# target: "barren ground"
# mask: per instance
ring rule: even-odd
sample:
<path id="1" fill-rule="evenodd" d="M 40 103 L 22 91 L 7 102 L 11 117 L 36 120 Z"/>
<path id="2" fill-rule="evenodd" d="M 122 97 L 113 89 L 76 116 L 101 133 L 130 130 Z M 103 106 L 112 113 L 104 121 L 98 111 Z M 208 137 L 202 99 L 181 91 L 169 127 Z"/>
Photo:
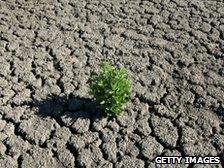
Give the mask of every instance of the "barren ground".
<path id="1" fill-rule="evenodd" d="M 224 4 L 221 0 L 136 0 L 132 1 L 120 0 L 97 0 L 93 1 L 73 0 L 0 0 L 0 168 L 55 168 L 86 167 L 117 168 L 121 167 L 134 168 L 174 167 L 193 168 L 221 167 L 224 165 L 198 165 L 194 164 L 170 165 L 155 165 L 155 156 L 219 156 L 224 158 Z M 122 116 L 110 120 L 101 116 L 88 92 L 89 80 L 92 73 L 99 71 L 99 62 L 105 58 L 111 59 L 116 65 L 123 65 L 128 69 L 130 78 L 132 82 L 132 91 L 131 100 L 126 105 Z"/>

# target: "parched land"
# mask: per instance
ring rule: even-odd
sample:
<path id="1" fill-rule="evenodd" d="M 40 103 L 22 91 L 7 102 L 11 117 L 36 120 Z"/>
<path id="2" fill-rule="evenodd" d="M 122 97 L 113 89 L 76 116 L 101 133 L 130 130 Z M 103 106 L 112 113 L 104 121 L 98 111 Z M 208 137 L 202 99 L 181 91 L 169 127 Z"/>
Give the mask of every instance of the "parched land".
<path id="1" fill-rule="evenodd" d="M 155 164 L 155 157 L 160 156 L 220 156 L 224 163 L 224 2 L 220 0 L 78 0 L 0 0 L 0 168 L 71 168 L 75 167 L 120 168 L 221 168 L 224 164 L 209 165 L 195 164 L 161 165 Z M 129 77 L 132 82 L 131 100 L 126 104 L 122 115 L 117 118 L 109 119 L 102 116 L 89 93 L 89 81 L 93 73 L 99 72 L 99 64 L 104 59 L 110 59 L 117 66 L 123 65 L 128 69 Z"/>

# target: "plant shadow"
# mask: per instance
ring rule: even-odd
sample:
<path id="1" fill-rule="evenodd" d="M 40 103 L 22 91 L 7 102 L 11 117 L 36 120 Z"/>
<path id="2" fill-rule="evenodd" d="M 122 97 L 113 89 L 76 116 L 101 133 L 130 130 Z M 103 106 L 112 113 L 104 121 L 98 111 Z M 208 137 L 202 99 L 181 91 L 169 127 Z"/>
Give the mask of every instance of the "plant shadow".
<path id="1" fill-rule="evenodd" d="M 62 116 L 69 117 L 74 119 L 79 118 L 86 118 L 93 119 L 102 118 L 103 116 L 99 111 L 98 109 L 95 101 L 90 99 L 75 97 L 73 95 L 65 96 L 48 95 L 46 98 L 40 101 L 34 101 L 32 105 L 33 105 L 33 107 L 37 108 L 37 115 L 44 118 L 47 117 L 57 118 Z"/>

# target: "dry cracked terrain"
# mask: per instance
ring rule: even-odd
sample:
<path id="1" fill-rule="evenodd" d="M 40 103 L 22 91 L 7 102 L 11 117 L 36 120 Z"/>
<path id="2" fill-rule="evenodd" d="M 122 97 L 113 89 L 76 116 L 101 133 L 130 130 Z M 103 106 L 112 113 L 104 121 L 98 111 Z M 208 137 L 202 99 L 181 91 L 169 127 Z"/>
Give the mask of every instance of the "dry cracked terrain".
<path id="1" fill-rule="evenodd" d="M 0 168 L 68 168 L 77 167 L 122 168 L 164 168 L 168 167 L 199 168 L 221 168 L 224 164 L 208 165 L 196 164 L 162 165 L 155 164 L 155 156 L 220 156 L 224 161 L 224 1 L 217 0 L 102 0 L 0 0 Z M 105 58 L 110 59 L 117 65 L 124 65 L 128 70 L 132 85 L 131 99 L 124 108 L 123 115 L 115 119 L 108 119 L 101 116 L 88 92 L 89 81 L 91 74 L 99 71 L 99 62 Z"/>

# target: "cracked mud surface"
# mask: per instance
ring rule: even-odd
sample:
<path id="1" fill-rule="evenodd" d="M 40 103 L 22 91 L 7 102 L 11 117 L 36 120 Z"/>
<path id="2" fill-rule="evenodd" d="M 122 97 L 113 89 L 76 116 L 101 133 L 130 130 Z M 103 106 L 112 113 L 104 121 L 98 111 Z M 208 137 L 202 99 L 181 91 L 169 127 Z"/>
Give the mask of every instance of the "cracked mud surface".
<path id="1" fill-rule="evenodd" d="M 106 1 L 36 0 L 25 1 L 11 0 L 0 0 L 0 168 L 11 168 L 52 168 L 91 167 L 112 168 L 119 167 L 137 168 L 171 167 L 175 165 L 155 165 L 155 156 L 219 156 L 224 159 L 224 3 L 220 0 L 166 0 Z M 109 58 L 117 65 L 123 65 L 128 69 L 132 83 L 132 93 L 130 102 L 126 105 L 122 116 L 111 120 L 101 117 L 99 111 L 95 107 L 88 92 L 89 79 L 92 73 L 99 71 L 99 62 L 105 58 Z M 220 168 L 224 165 L 206 165 L 182 164 L 175 167 L 211 168 Z"/>

